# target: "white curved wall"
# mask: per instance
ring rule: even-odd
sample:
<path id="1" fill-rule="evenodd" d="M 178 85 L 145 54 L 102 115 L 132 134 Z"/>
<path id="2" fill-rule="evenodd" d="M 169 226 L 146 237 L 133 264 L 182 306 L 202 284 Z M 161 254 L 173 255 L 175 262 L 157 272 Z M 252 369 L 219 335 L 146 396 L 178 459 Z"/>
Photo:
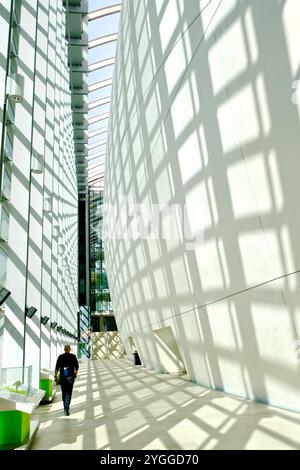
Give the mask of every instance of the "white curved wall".
<path id="1" fill-rule="evenodd" d="M 127 352 L 132 353 L 128 337 L 132 337 L 144 364 L 155 369 L 166 370 L 159 357 L 156 329 L 171 327 L 186 369 L 191 379 L 207 386 L 299 411 L 300 373 L 295 343 L 300 336 L 300 234 L 299 211 L 300 142 L 299 105 L 293 103 L 293 83 L 298 77 L 300 64 L 298 19 L 300 15 L 300 3 L 296 0 L 281 2 L 254 0 L 240 2 L 236 0 L 152 0 L 134 1 L 124 1 L 113 89 L 112 116 L 105 188 L 105 202 L 118 209 L 123 197 L 140 204 L 185 204 L 192 231 L 204 227 L 204 242 L 197 245 L 196 249 L 187 251 L 182 243 L 167 240 L 109 239 L 105 241 L 107 267 L 117 323 Z"/>

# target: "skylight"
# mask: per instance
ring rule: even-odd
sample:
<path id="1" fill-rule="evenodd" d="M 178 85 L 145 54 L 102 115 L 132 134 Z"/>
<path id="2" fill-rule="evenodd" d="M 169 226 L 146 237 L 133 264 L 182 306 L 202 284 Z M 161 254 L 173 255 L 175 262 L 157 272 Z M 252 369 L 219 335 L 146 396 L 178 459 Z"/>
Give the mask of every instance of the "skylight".
<path id="1" fill-rule="evenodd" d="M 116 50 L 118 29 L 122 2 L 119 0 L 89 0 L 89 52 L 88 56 L 89 68 L 88 82 L 89 90 L 88 100 L 89 104 L 89 110 L 88 119 L 89 125 L 88 134 L 89 138 L 88 147 L 88 182 L 90 189 L 97 190 L 102 190 L 104 179 L 108 127 L 110 115 L 111 103 L 112 81 Z"/>

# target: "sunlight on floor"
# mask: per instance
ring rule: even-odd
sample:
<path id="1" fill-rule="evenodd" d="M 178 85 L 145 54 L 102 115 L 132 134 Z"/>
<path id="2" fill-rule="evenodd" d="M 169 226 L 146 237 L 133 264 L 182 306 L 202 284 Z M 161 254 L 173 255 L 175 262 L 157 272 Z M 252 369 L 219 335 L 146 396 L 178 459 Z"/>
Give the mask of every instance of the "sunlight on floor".
<path id="1" fill-rule="evenodd" d="M 101 449 L 105 450 L 140 449 L 184 450 L 201 449 L 300 449 L 300 414 L 285 411 L 206 389 L 198 385 L 167 374 L 159 374 L 141 367 L 136 367 L 123 358 L 116 360 L 88 361 L 80 363 L 80 376 L 75 386 L 71 406 L 71 414 L 68 418 L 63 415 L 63 408 L 59 389 L 53 404 L 41 405 L 37 411 L 41 425 L 32 449 Z"/>

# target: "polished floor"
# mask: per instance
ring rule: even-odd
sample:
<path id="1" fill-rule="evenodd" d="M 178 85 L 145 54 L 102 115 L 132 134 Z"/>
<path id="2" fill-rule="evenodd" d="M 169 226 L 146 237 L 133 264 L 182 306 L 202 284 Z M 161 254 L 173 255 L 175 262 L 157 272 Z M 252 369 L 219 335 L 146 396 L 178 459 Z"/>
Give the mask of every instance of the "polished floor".
<path id="1" fill-rule="evenodd" d="M 74 389 L 70 417 L 64 417 L 63 412 L 60 390 L 52 404 L 40 406 L 36 412 L 41 422 L 39 431 L 31 449 L 66 449 L 70 450 L 95 449 L 112 450 L 135 449 L 167 449 L 171 450 L 222 449 L 300 449 L 300 414 L 269 407 L 217 392 L 211 391 L 175 376 L 155 373 L 142 367 L 136 367 L 126 360 L 97 360 L 80 363 L 80 373 Z"/>

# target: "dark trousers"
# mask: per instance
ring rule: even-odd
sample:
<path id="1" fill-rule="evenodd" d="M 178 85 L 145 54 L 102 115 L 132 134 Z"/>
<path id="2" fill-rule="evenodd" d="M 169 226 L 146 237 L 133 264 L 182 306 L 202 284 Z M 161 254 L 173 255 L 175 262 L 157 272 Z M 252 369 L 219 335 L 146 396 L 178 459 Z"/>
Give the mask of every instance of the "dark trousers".
<path id="1" fill-rule="evenodd" d="M 64 405 L 64 409 L 65 411 L 69 411 L 70 404 L 71 400 L 74 382 L 74 378 L 69 377 L 71 378 L 61 380 L 61 384 L 62 398 Z"/>

